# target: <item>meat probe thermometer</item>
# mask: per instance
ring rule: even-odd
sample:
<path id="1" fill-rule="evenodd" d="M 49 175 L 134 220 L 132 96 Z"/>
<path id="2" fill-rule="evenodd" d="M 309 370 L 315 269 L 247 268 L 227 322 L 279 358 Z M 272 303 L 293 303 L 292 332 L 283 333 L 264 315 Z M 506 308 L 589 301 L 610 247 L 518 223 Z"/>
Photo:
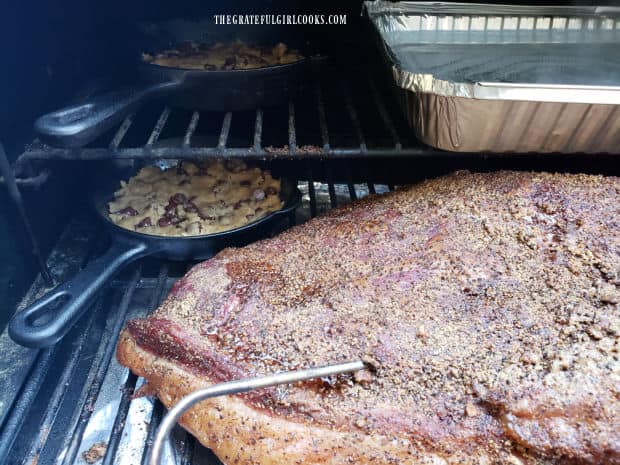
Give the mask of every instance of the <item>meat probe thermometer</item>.
<path id="1" fill-rule="evenodd" d="M 170 409 L 163 419 L 156 434 L 149 459 L 148 465 L 159 465 L 161 459 L 164 442 L 174 426 L 185 411 L 198 402 L 211 398 L 219 396 L 236 394 L 262 388 L 285 384 L 289 384 L 310 379 L 354 372 L 364 369 L 366 365 L 362 360 L 349 362 L 278 373 L 271 375 L 237 380 L 213 385 L 193 392 L 182 399 Z"/>

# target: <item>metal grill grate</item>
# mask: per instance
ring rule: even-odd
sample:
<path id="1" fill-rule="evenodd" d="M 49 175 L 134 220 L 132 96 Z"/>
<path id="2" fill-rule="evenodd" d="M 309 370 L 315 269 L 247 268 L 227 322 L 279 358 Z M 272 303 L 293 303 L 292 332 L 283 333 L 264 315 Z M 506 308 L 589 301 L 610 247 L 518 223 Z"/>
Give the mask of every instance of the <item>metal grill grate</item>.
<path id="1" fill-rule="evenodd" d="M 10 341 L 6 333 L 0 334 L 0 348 L 6 355 L 0 366 L 4 379 L 10 383 L 0 394 L 0 463 L 11 464 L 63 465 L 86 464 L 83 454 L 95 444 L 104 443 L 107 449 L 99 464 L 144 464 L 155 432 L 164 412 L 162 404 L 149 398 L 133 398 L 133 394 L 144 382 L 115 361 L 114 352 L 120 331 L 126 320 L 146 315 L 158 305 L 176 280 L 185 273 L 192 263 L 177 263 L 146 259 L 137 263 L 113 281 L 78 324 L 57 346 L 39 351 L 20 347 Z M 98 233 L 86 217 L 71 222 L 49 259 L 52 272 L 58 281 L 73 273 L 99 252 L 91 245 L 101 243 Z M 314 183 L 309 172 L 307 181 L 300 182 L 299 186 L 303 193 L 303 203 L 294 222 L 302 222 L 335 206 L 372 192 L 387 192 L 386 185 Z M 198 444 L 189 434 L 177 427 L 165 450 L 168 464 L 220 464 L 214 455 Z M 38 278 L 24 301 L 29 302 L 45 289 L 43 282 Z M 285 222 L 272 232 L 286 227 Z"/>
<path id="2" fill-rule="evenodd" d="M 400 117 L 391 117 L 399 113 L 394 103 L 385 93 L 385 86 L 378 86 L 372 78 L 355 76 L 349 80 L 345 78 L 316 83 L 314 89 L 290 101 L 287 106 L 259 109 L 249 112 L 222 114 L 157 107 L 149 107 L 129 116 L 113 131 L 86 147 L 79 149 L 53 148 L 36 141 L 20 156 L 20 164 L 26 160 L 79 159 L 84 160 L 154 158 L 204 158 L 209 157 L 284 158 L 360 157 L 430 155 L 444 152 L 428 147 L 415 139 Z M 265 118 L 270 118 L 269 128 L 279 127 L 281 134 L 277 135 L 278 144 L 266 144 L 264 130 Z M 231 131 L 240 126 L 253 126 L 253 132 L 247 140 L 230 140 Z M 204 141 L 200 127 L 205 121 L 210 125 L 218 124 L 219 130 L 211 130 L 209 134 L 220 133 L 216 140 Z M 157 142 L 165 131 L 171 137 L 178 140 L 178 145 L 159 147 Z M 298 132 L 300 128 L 305 131 L 312 126 L 312 134 L 304 134 L 303 143 Z M 159 115 L 156 121 L 148 123 L 152 114 Z M 355 138 L 347 138 L 347 134 L 353 134 Z"/>

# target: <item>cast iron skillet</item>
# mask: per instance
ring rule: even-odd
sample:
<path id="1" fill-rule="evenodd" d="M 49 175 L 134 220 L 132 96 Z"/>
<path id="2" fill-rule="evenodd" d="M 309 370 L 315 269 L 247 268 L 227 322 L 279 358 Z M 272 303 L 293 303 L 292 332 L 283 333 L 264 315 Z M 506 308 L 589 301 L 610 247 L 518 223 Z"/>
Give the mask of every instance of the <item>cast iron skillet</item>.
<path id="1" fill-rule="evenodd" d="M 103 224 L 110 233 L 113 239 L 111 245 L 104 254 L 91 262 L 71 280 L 60 285 L 46 295 L 15 315 L 9 324 L 9 334 L 14 341 L 24 346 L 38 348 L 53 345 L 65 335 L 88 308 L 88 304 L 101 288 L 121 269 L 136 259 L 149 255 L 172 260 L 206 259 L 224 247 L 241 245 L 265 233 L 276 221 L 293 212 L 301 200 L 301 193 L 291 180 L 282 179 L 280 196 L 284 203 L 281 209 L 249 224 L 232 230 L 206 235 L 182 237 L 166 237 L 139 233 L 119 227 L 109 219 L 107 205 L 119 185 L 109 186 L 97 192 L 94 197 L 94 207 Z M 59 303 L 58 308 L 51 309 L 53 305 Z"/>
<path id="2" fill-rule="evenodd" d="M 81 147 L 96 139 L 150 99 L 163 98 L 169 105 L 197 110 L 224 111 L 235 111 L 282 103 L 296 90 L 307 82 L 311 68 L 325 61 L 325 57 L 310 55 L 310 51 L 300 50 L 306 58 L 292 63 L 245 70 L 190 70 L 149 64 L 141 60 L 141 50 L 135 52 L 137 72 L 141 82 L 133 86 L 92 97 L 87 101 L 73 106 L 69 106 L 42 116 L 35 121 L 35 129 L 44 142 L 61 147 Z M 188 26 L 167 29 L 167 46 L 161 36 L 151 47 L 161 47 L 153 50 L 158 51 L 188 40 L 197 40 L 196 33 Z M 273 38 L 261 37 L 263 43 L 273 45 L 285 39 L 274 34 Z M 207 39 L 214 42 L 221 38 L 225 41 L 230 39 L 226 37 L 220 37 L 210 34 Z"/>

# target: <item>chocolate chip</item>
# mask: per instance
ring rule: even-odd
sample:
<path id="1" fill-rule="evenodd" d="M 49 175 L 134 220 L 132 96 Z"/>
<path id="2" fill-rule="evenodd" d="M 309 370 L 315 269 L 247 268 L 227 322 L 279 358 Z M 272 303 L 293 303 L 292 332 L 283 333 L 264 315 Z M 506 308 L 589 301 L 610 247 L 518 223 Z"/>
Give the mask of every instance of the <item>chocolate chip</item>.
<path id="1" fill-rule="evenodd" d="M 152 225 L 151 218 L 149 217 L 147 217 L 143 219 L 135 225 L 135 229 L 146 227 L 151 227 Z"/>
<path id="2" fill-rule="evenodd" d="M 274 187 L 270 186 L 265 189 L 265 194 L 268 195 L 273 195 L 277 194 L 277 191 Z"/>
<path id="3" fill-rule="evenodd" d="M 168 226 L 172 224 L 173 217 L 169 216 L 165 216 L 161 218 L 157 221 L 158 226 L 163 227 Z"/>
<path id="4" fill-rule="evenodd" d="M 127 207 L 112 213 L 115 214 L 119 214 L 129 216 L 136 216 L 140 213 L 132 207 L 130 206 Z"/>
<path id="5" fill-rule="evenodd" d="M 178 217 L 178 216 L 167 215 L 165 216 L 164 216 L 158 220 L 158 226 L 163 227 L 169 226 L 178 224 L 186 220 Z"/>
<path id="6" fill-rule="evenodd" d="M 223 68 L 227 70 L 234 69 L 235 66 L 237 62 L 237 60 L 235 56 L 231 56 L 227 58 L 226 58 Z"/>
<path id="7" fill-rule="evenodd" d="M 183 207 L 184 211 L 189 213 L 193 213 L 198 212 L 198 208 L 192 201 L 188 201 Z"/>
<path id="8" fill-rule="evenodd" d="M 186 202 L 187 201 L 187 197 L 184 194 L 180 193 L 175 193 L 174 195 L 170 197 L 170 202 L 179 205 L 177 204 L 182 204 Z"/>

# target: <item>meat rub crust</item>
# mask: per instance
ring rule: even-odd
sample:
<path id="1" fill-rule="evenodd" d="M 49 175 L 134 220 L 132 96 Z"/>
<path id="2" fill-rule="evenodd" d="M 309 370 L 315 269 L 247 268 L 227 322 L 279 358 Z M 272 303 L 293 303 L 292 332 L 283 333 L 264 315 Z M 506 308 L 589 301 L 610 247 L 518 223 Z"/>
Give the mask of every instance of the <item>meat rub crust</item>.
<path id="1" fill-rule="evenodd" d="M 212 450 L 225 465 L 337 465 L 348 464 L 371 465 L 416 465 L 420 464 L 439 465 L 450 463 L 465 465 L 492 464 L 496 453 L 488 454 L 486 450 L 480 449 L 473 455 L 458 450 L 448 456 L 425 451 L 406 439 L 380 434 L 369 435 L 359 431 L 335 430 L 317 425 L 305 424 L 274 415 L 262 409 L 257 409 L 235 396 L 204 400 L 182 416 L 179 423 L 204 445 Z M 191 392 L 212 384 L 210 380 L 141 348 L 127 331 L 122 332 L 116 356 L 122 365 L 134 367 L 134 372 L 148 380 L 150 388 L 154 390 L 164 405 L 169 408 Z M 506 452 L 502 454 L 505 464 L 521 464 L 518 457 Z"/>

